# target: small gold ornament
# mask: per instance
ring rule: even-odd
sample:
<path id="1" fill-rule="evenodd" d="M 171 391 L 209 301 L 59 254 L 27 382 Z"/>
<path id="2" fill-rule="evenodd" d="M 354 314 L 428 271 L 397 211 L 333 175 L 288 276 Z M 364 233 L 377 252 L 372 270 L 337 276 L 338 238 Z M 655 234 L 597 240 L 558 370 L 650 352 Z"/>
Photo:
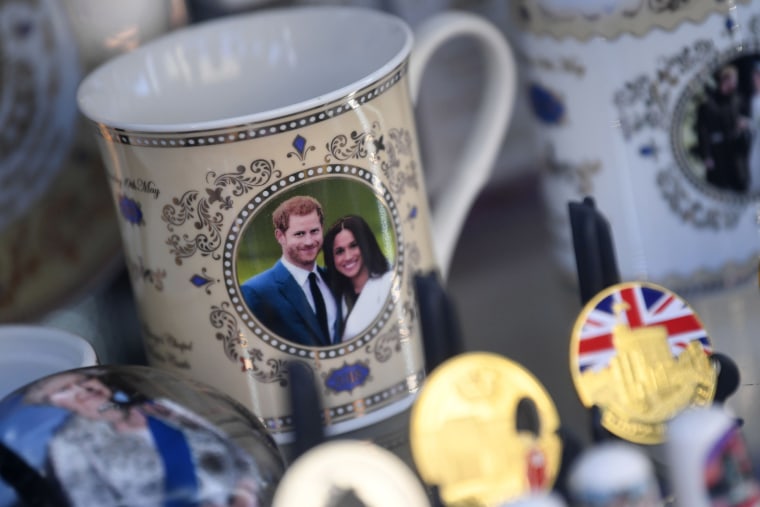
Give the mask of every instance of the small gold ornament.
<path id="1" fill-rule="evenodd" d="M 419 473 L 426 483 L 438 486 L 443 502 L 448 505 L 468 505 L 489 506 L 515 499 L 532 491 L 544 491 L 552 488 L 560 466 L 562 444 L 557 432 L 560 422 L 554 402 L 541 383 L 527 370 L 518 364 L 500 355 L 483 352 L 471 352 L 456 356 L 441 364 L 428 378 L 411 411 L 410 440 L 412 454 Z"/>
<path id="2" fill-rule="evenodd" d="M 696 314 L 684 300 L 664 287 L 644 282 L 625 282 L 606 288 L 586 304 L 575 323 L 570 343 L 570 369 L 578 395 L 586 407 L 596 406 L 600 409 L 602 427 L 621 438 L 638 444 L 658 444 L 663 442 L 667 421 L 688 406 L 702 406 L 711 404 L 715 391 L 717 374 L 709 359 L 712 349 L 707 333 Z"/>

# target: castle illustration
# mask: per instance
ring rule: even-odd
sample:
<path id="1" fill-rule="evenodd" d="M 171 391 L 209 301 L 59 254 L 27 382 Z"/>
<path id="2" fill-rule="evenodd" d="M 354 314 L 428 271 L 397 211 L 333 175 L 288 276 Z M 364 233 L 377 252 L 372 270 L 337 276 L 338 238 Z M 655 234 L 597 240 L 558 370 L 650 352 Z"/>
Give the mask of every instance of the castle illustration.
<path id="1" fill-rule="evenodd" d="M 605 369 L 597 371 L 587 371 L 581 374 L 584 389 L 599 406 L 618 406 L 628 413 L 641 415 L 644 419 L 655 420 L 666 418 L 672 414 L 674 407 L 684 407 L 690 404 L 694 394 L 696 384 L 703 382 L 708 385 L 713 382 L 715 372 L 699 340 L 690 341 L 678 356 L 674 357 L 670 349 L 667 331 L 664 326 L 654 326 L 631 329 L 627 324 L 618 324 L 613 329 L 613 344 L 617 352 Z"/>

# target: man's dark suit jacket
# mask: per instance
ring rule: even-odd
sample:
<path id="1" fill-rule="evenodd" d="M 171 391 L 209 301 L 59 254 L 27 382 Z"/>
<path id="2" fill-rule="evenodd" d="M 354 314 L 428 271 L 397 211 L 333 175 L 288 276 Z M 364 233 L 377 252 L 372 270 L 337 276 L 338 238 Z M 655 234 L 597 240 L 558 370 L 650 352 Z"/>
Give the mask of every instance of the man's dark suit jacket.
<path id="1" fill-rule="evenodd" d="M 326 346 L 331 344 L 328 338 L 323 336 L 315 313 L 311 308 L 303 291 L 280 260 L 272 268 L 249 279 L 241 285 L 241 292 L 246 303 L 261 324 L 282 338 L 306 346 Z M 336 304 L 338 315 L 331 331 L 335 336 L 340 318 L 340 307 Z M 320 274 L 324 275 L 323 268 L 318 268 Z"/>

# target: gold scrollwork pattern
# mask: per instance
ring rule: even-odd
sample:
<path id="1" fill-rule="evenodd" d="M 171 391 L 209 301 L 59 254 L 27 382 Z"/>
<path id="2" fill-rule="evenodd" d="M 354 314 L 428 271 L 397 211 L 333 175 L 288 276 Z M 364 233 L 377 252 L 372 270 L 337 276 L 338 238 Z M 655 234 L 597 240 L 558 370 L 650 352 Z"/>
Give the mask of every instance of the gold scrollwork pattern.
<path id="1" fill-rule="evenodd" d="M 380 124 L 376 121 L 373 122 L 369 131 L 353 131 L 347 136 L 344 134 L 339 134 L 326 144 L 328 153 L 324 158 L 325 162 L 329 162 L 334 159 L 344 161 L 351 159 L 369 158 L 373 162 L 376 158 L 378 153 L 384 149 L 383 137 L 380 133 Z"/>
<path id="2" fill-rule="evenodd" d="M 212 306 L 209 318 L 213 327 L 219 330 L 215 336 L 218 341 L 222 342 L 225 355 L 231 362 L 240 363 L 242 371 L 246 372 L 256 380 L 263 383 L 277 383 L 283 387 L 288 385 L 287 361 L 283 359 L 265 357 L 263 351 L 254 347 L 246 349 L 249 343 L 245 336 L 239 328 L 237 318 L 228 310 L 231 304 L 223 302 L 218 306 Z"/>
<path id="3" fill-rule="evenodd" d="M 401 351 L 401 344 L 403 340 L 409 339 L 411 332 L 410 327 L 413 326 L 417 318 L 417 312 L 416 307 L 412 302 L 415 297 L 413 283 L 406 283 L 406 298 L 400 308 L 400 314 L 402 318 L 400 320 L 403 324 L 396 323 L 390 327 L 387 331 L 375 338 L 365 349 L 366 353 L 373 356 L 378 362 L 382 363 L 388 361 L 394 353 Z M 415 273 L 418 271 L 413 268 L 410 273 Z"/>
<path id="4" fill-rule="evenodd" d="M 218 306 L 212 306 L 209 318 L 211 323 L 214 328 L 219 330 L 214 337 L 223 344 L 223 349 L 226 357 L 233 362 L 237 362 L 241 356 L 238 349 L 247 347 L 248 342 L 245 336 L 238 327 L 237 318 L 228 310 L 231 305 L 227 302 L 223 302 Z"/>
<path id="5" fill-rule="evenodd" d="M 367 353 L 372 354 L 377 361 L 381 363 L 385 362 L 391 358 L 394 353 L 401 351 L 401 340 L 409 336 L 409 331 L 408 327 L 394 324 L 387 331 L 375 338 L 372 343 L 368 345 L 366 349 Z"/>
<path id="6" fill-rule="evenodd" d="M 621 89 L 614 93 L 613 102 L 617 108 L 620 125 L 624 138 L 628 140 L 635 134 L 645 129 L 660 129 L 667 130 L 671 119 L 671 104 L 674 99 L 674 89 L 679 83 L 681 76 L 687 75 L 690 70 L 703 67 L 718 58 L 718 51 L 711 39 L 699 39 L 670 56 L 659 59 L 659 65 L 651 75 L 640 75 L 626 82 Z"/>
<path id="7" fill-rule="evenodd" d="M 671 273 L 662 278 L 662 285 L 672 288 L 687 297 L 690 293 L 699 294 L 706 291 L 736 286 L 758 276 L 758 257 L 752 253 L 747 259 L 726 263 L 716 270 L 702 269 L 687 275 Z"/>
<path id="8" fill-rule="evenodd" d="M 387 362 L 395 352 L 400 352 L 402 341 L 409 338 L 411 333 L 411 328 L 417 320 L 418 313 L 414 302 L 416 297 L 413 280 L 409 279 L 400 287 L 395 284 L 392 290 L 392 297 L 395 301 L 399 300 L 401 287 L 405 287 L 406 295 L 399 309 L 400 315 L 399 323 L 395 323 L 387 330 L 365 346 L 365 351 L 368 355 L 372 355 L 379 363 Z M 419 272 L 419 266 L 421 254 L 416 244 L 410 243 L 405 247 L 407 254 L 406 261 L 407 267 L 405 276 L 412 277 Z"/>
<path id="9" fill-rule="evenodd" d="M 419 187 L 417 168 L 413 158 L 413 142 L 411 134 L 408 130 L 404 129 L 393 128 L 388 131 L 389 142 L 384 146 L 388 156 L 387 160 L 381 160 L 380 167 L 388 181 L 388 185 L 392 192 L 400 196 L 403 195 L 406 186 L 408 185 L 416 189 Z M 408 159 L 407 165 L 402 166 L 401 157 Z"/>
<path id="10" fill-rule="evenodd" d="M 552 149 L 546 156 L 546 161 L 544 165 L 546 172 L 553 178 L 564 180 L 571 184 L 578 195 L 581 196 L 594 195 L 594 190 L 593 178 L 601 169 L 601 164 L 598 160 L 586 161 L 575 164 L 560 160 L 556 157 Z"/>
<path id="11" fill-rule="evenodd" d="M 380 169 L 387 179 L 390 190 L 399 196 L 403 194 L 407 185 L 417 189 L 419 185 L 417 174 L 416 165 L 412 159 L 414 154 L 413 142 L 411 132 L 405 129 L 391 128 L 387 134 L 388 140 L 387 144 L 378 122 L 374 122 L 368 131 L 352 131 L 349 135 L 339 134 L 326 144 L 327 152 L 324 159 L 327 163 L 334 159 L 341 161 L 365 158 L 373 163 L 379 163 Z M 408 163 L 404 165 L 402 158 L 410 159 Z"/>
<path id="12" fill-rule="evenodd" d="M 167 223 L 167 228 L 170 232 L 192 220 L 194 229 L 205 231 L 194 235 L 186 234 L 171 234 L 166 242 L 175 258 L 175 264 L 182 265 L 182 259 L 190 257 L 199 251 L 202 256 L 210 256 L 216 260 L 221 258 L 216 251 L 222 243 L 221 232 L 224 217 L 221 211 L 231 209 L 233 205 L 232 197 L 238 197 L 257 187 L 265 186 L 273 177 L 281 177 L 281 172 L 275 168 L 274 161 L 259 159 L 252 161 L 248 169 L 241 165 L 234 172 L 217 175 L 214 171 L 209 171 L 206 176 L 207 183 L 211 183 L 211 188 L 205 188 L 205 197 L 200 191 L 194 190 L 187 191 L 179 197 L 172 198 L 171 204 L 165 205 L 162 211 L 162 220 Z M 216 203 L 220 211 L 212 210 Z M 225 195 L 226 189 L 232 195 Z"/>
<path id="13" fill-rule="evenodd" d="M 241 359 L 243 371 L 248 372 L 253 378 L 262 383 L 276 383 L 285 388 L 289 383 L 288 370 L 288 361 L 280 358 L 265 358 L 263 351 L 256 348 L 252 348 L 247 351 L 248 357 Z"/>
<path id="14" fill-rule="evenodd" d="M 633 0 L 617 2 L 613 9 L 594 8 L 594 6 L 579 6 L 578 2 L 569 7 L 563 6 L 560 10 L 549 7 L 539 0 L 520 0 L 512 3 L 514 18 L 518 20 L 523 30 L 537 34 L 550 36 L 557 39 L 570 38 L 585 41 L 598 36 L 608 39 L 615 39 L 624 34 L 642 37 L 657 29 L 675 31 L 682 23 L 691 22 L 699 23 L 714 13 L 730 15 L 737 4 L 748 4 L 751 0 Z"/>
<path id="15" fill-rule="evenodd" d="M 658 172 L 656 180 L 664 198 L 673 212 L 685 222 L 690 223 L 699 228 L 712 229 L 717 230 L 736 227 L 743 212 L 743 206 L 738 204 L 729 208 L 720 208 L 706 206 L 701 199 L 692 198 L 674 169 L 666 169 Z"/>

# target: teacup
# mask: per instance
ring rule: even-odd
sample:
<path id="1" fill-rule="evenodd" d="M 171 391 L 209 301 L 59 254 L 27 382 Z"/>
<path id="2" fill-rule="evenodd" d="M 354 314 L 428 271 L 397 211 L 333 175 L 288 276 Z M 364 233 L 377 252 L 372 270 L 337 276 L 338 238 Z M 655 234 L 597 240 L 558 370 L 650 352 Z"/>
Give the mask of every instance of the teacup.
<path id="1" fill-rule="evenodd" d="M 412 280 L 416 273 L 439 270 L 445 277 L 465 215 L 488 177 L 508 124 L 514 95 L 514 66 L 509 46 L 495 27 L 479 17 L 451 12 L 438 15 L 419 27 L 414 45 L 411 29 L 397 17 L 370 9 L 343 7 L 311 7 L 267 10 L 205 22 L 174 32 L 99 67 L 84 80 L 77 95 L 81 111 L 94 122 L 117 206 L 127 262 L 140 268 L 131 271 L 149 363 L 163 368 L 181 370 L 234 396 L 257 414 L 280 442 L 292 437 L 293 423 L 287 396 L 287 364 L 294 360 L 309 364 L 321 395 L 327 434 L 342 433 L 378 421 L 409 408 L 425 376 L 420 327 Z M 474 37 L 485 55 L 486 81 L 482 108 L 460 162 L 460 168 L 429 212 L 412 109 L 426 63 L 439 46 L 457 36 Z"/>
<path id="2" fill-rule="evenodd" d="M 86 339 L 75 334 L 48 326 L 36 325 L 0 325 L 0 399 L 22 386 L 44 376 L 76 368 L 97 365 L 97 358 L 94 348 Z"/>

